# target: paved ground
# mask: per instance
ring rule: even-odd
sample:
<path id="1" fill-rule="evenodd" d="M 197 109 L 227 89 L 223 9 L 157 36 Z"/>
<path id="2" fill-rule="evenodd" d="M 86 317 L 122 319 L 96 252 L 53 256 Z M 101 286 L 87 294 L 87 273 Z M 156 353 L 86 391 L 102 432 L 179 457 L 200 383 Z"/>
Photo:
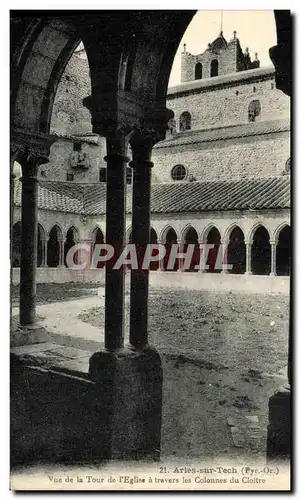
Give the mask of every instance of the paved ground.
<path id="1" fill-rule="evenodd" d="M 287 342 L 288 332 L 288 298 L 281 295 L 249 295 L 161 290 L 154 290 L 150 295 L 150 311 L 149 326 L 150 340 L 158 349 L 162 358 L 164 374 L 162 444 L 163 457 L 181 458 L 212 457 L 246 457 L 265 454 L 268 400 L 278 387 L 286 381 Z M 59 334 L 60 343 L 86 349 L 103 340 L 104 300 L 102 287 L 98 292 L 91 288 L 81 291 L 82 298 L 78 298 L 79 290 L 71 297 L 64 292 L 61 297 L 54 286 L 53 293 L 46 291 L 47 302 L 37 306 L 37 312 L 42 324 L 49 333 L 55 336 Z M 18 310 L 15 306 L 12 311 L 16 322 Z M 64 294 L 70 300 L 62 301 Z M 56 298 L 60 298 L 59 302 L 51 302 Z M 128 329 L 128 317 L 126 323 Z"/>

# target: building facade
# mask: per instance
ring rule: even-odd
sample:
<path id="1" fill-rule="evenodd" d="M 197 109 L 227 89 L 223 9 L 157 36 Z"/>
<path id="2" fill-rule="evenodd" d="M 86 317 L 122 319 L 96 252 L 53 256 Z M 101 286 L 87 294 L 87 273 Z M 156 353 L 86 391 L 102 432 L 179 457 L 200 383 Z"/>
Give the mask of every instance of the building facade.
<path id="1" fill-rule="evenodd" d="M 166 270 L 168 253 L 172 244 L 177 243 L 183 252 L 189 242 L 196 245 L 189 271 L 196 271 L 202 244 L 211 244 L 207 272 L 216 272 L 214 265 L 217 252 L 221 247 L 232 267 L 231 274 L 289 275 L 290 221 L 290 119 L 289 98 L 276 88 L 274 67 L 261 68 L 257 55 L 252 62 L 247 49 L 243 52 L 235 31 L 232 38 L 228 43 L 221 32 L 202 55 L 189 54 L 185 45 L 182 55 L 181 84 L 168 90 L 167 106 L 174 112 L 174 118 L 170 120 L 166 139 L 156 144 L 153 150 L 151 221 L 151 242 L 163 243 L 167 248 L 166 259 L 159 264 L 153 266 L 153 270 Z M 38 266 L 66 266 L 65 256 L 69 248 L 77 242 L 100 243 L 105 242 L 105 206 L 106 186 L 105 139 L 93 134 L 89 112 L 82 104 L 83 98 L 91 93 L 88 63 L 83 50 L 77 50 L 70 60 L 58 87 L 52 117 L 51 128 L 56 140 L 52 146 L 49 163 L 41 166 L 39 172 L 39 213 Z M 16 165 L 13 246 L 13 264 L 16 268 L 19 263 L 21 206 L 19 178 L 21 174 Z M 127 240 L 130 241 L 131 195 L 132 170 L 127 166 Z M 178 270 L 181 265 L 178 259 L 172 270 Z"/>

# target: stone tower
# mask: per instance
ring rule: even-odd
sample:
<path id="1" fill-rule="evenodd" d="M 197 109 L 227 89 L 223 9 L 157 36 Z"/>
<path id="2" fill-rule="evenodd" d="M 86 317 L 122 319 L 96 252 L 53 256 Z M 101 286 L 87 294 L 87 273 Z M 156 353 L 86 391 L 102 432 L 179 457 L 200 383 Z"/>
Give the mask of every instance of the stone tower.
<path id="1" fill-rule="evenodd" d="M 186 51 L 186 44 L 184 44 L 184 50 L 181 55 L 181 83 L 223 75 L 229 74 L 250 69 L 259 68 L 260 63 L 255 53 L 255 61 L 251 61 L 248 47 L 243 53 L 236 31 L 233 32 L 233 37 L 228 43 L 221 32 L 219 36 L 210 44 L 209 43 L 207 48 L 202 54 L 194 55 Z"/>

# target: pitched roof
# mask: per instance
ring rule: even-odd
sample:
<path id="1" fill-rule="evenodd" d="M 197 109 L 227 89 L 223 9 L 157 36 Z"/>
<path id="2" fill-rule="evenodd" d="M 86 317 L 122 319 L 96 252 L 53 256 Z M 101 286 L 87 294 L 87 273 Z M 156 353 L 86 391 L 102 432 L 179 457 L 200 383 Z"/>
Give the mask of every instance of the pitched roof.
<path id="1" fill-rule="evenodd" d="M 160 213 L 199 212 L 215 211 L 281 209 L 290 207 L 290 178 L 287 176 L 269 178 L 213 181 L 203 182 L 180 182 L 153 184 L 151 192 L 151 213 Z M 90 216 L 97 215 L 104 215 L 106 207 L 106 184 L 102 183 L 92 184 L 82 184 L 53 181 L 40 181 L 38 193 L 39 208 L 56 211 L 60 211 Z M 128 185 L 127 194 L 127 211 L 131 213 L 132 195 L 132 188 Z M 15 203 L 20 206 L 20 189 L 15 192 Z"/>
<path id="2" fill-rule="evenodd" d="M 161 141 L 154 146 L 155 149 L 162 148 L 173 147 L 183 145 L 202 143 L 228 139 L 230 139 L 275 133 L 285 132 L 290 130 L 290 119 L 281 119 L 279 120 L 275 120 L 256 122 L 251 122 L 244 124 L 231 125 L 226 127 L 216 127 L 207 129 L 203 129 L 178 133 L 171 138 Z"/>
<path id="3" fill-rule="evenodd" d="M 274 78 L 275 74 L 274 66 L 269 66 L 271 67 L 258 68 L 247 70 L 237 72 L 225 75 L 220 75 L 215 77 L 207 78 L 200 80 L 195 80 L 177 85 L 178 86 L 169 87 L 167 93 L 167 100 L 178 97 L 181 94 L 189 94 L 212 90 L 221 86 L 231 86 L 243 82 L 247 83 L 253 81 L 261 79 L 270 79 Z"/>

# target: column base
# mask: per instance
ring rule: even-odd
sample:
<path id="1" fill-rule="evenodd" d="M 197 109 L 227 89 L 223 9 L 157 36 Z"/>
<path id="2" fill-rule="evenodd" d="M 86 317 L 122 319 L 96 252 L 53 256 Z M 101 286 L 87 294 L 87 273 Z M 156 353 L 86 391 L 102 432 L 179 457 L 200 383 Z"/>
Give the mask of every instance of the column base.
<path id="1" fill-rule="evenodd" d="M 276 276 L 276 273 L 274 272 L 272 272 L 268 275 L 271 276 Z"/>
<path id="2" fill-rule="evenodd" d="M 244 275 L 247 276 L 253 275 L 254 274 L 250 271 L 245 271 Z"/>
<path id="3" fill-rule="evenodd" d="M 147 346 L 140 350 L 130 345 L 113 352 L 105 350 L 96 352 L 90 359 L 89 378 L 97 383 L 103 406 L 108 415 L 107 427 L 108 431 L 109 453 L 108 459 L 142 459 L 159 460 L 160 455 L 162 401 L 162 370 L 160 356 L 154 348 Z"/>
<path id="4" fill-rule="evenodd" d="M 290 425 L 291 421 L 290 406 L 290 387 L 288 386 L 281 387 L 278 392 L 273 395 L 269 400 L 269 420 L 267 442 L 267 459 L 275 461 L 282 460 L 290 460 L 291 436 Z"/>

